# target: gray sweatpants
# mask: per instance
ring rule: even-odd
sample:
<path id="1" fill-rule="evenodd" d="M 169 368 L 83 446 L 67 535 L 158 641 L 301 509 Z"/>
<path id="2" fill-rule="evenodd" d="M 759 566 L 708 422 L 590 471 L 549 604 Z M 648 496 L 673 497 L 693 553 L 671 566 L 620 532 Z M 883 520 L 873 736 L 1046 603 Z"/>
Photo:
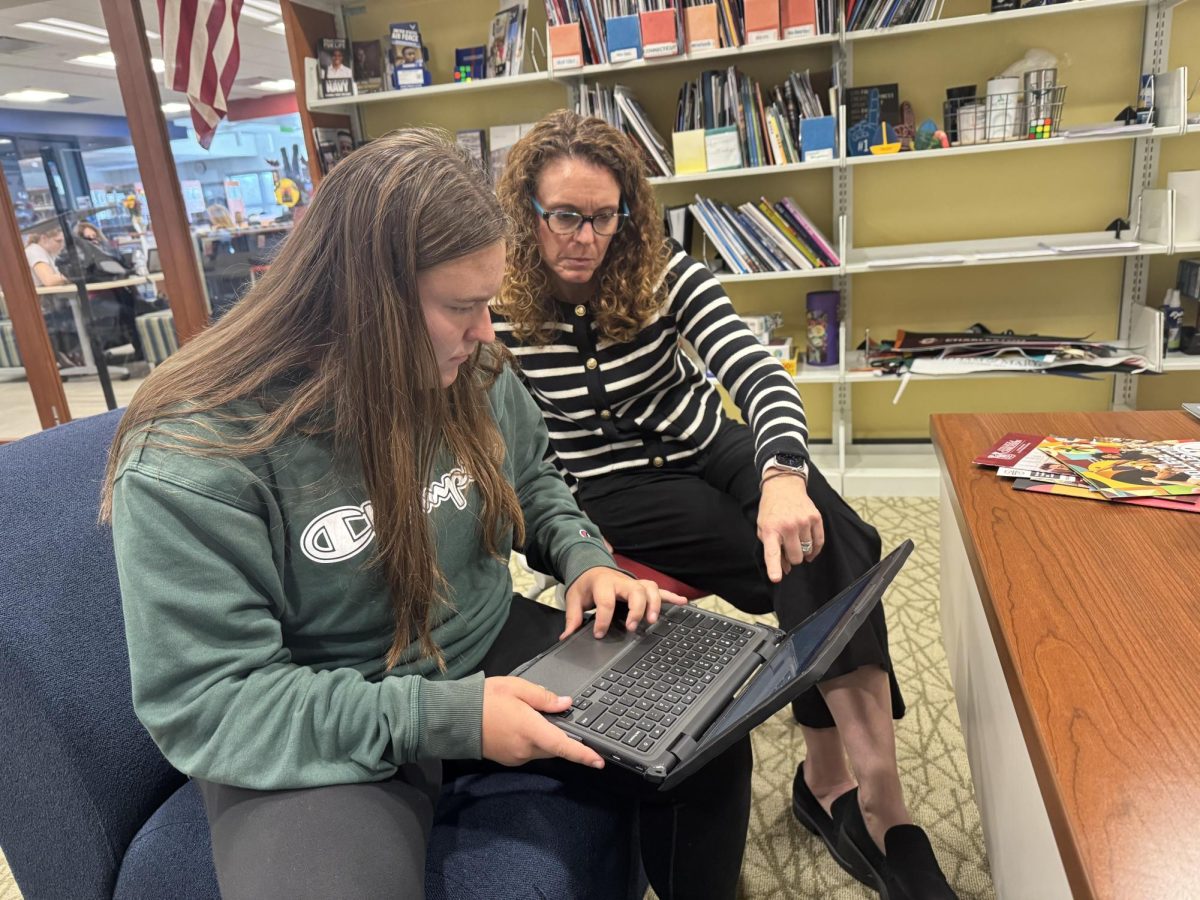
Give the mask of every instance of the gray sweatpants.
<path id="1" fill-rule="evenodd" d="M 196 779 L 211 827 L 214 859 L 223 900 L 327 900 L 339 897 L 419 900 L 424 897 L 425 857 L 441 780 L 441 762 L 436 760 L 403 766 L 393 778 L 385 781 L 277 791 L 254 791 Z"/>

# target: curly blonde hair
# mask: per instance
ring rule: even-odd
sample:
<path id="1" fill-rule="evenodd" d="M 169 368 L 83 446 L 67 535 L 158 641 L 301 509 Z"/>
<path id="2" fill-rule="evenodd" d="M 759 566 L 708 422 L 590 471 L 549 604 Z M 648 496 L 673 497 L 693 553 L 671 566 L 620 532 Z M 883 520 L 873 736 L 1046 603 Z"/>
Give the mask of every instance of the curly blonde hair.
<path id="1" fill-rule="evenodd" d="M 516 339 L 533 344 L 547 343 L 554 334 L 546 325 L 559 320 L 559 312 L 541 256 L 537 235 L 540 220 L 532 205 L 539 179 L 547 164 L 564 157 L 583 160 L 611 171 L 618 184 L 630 218 L 612 239 L 597 273 L 597 293 L 591 309 L 600 335 L 615 342 L 627 342 L 651 320 L 663 304 L 667 289 L 663 279 L 671 254 L 653 191 L 647 180 L 642 153 L 630 138 L 604 121 L 564 109 L 548 114 L 511 148 L 498 188 L 499 198 L 512 223 L 507 249 L 507 267 L 495 309 L 512 323 Z"/>

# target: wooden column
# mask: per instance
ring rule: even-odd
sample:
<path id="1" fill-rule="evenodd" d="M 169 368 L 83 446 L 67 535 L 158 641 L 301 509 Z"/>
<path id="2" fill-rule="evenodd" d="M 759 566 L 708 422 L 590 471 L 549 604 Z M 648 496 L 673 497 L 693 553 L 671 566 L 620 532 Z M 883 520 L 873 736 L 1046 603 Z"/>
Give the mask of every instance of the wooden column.
<path id="1" fill-rule="evenodd" d="M 49 339 L 32 275 L 24 253 L 24 247 L 6 180 L 0 176 L 0 282 L 13 326 L 14 336 L 25 370 L 42 427 L 47 428 L 69 421 L 71 417 L 53 350 Z"/>
<path id="2" fill-rule="evenodd" d="M 319 151 L 313 133 L 313 127 L 350 128 L 350 118 L 344 115 L 309 111 L 306 104 L 305 71 L 305 57 L 315 57 L 317 42 L 320 38 L 337 38 L 336 21 L 331 13 L 288 0 L 280 0 L 292 75 L 295 82 L 299 113 L 304 136 L 312 185 L 316 189 L 322 177 Z"/>
<path id="3" fill-rule="evenodd" d="M 163 266 L 164 282 L 179 342 L 183 343 L 207 326 L 208 318 L 201 274 L 190 231 L 180 185 L 166 130 L 157 78 L 151 67 L 151 55 L 140 4 L 137 0 L 99 0 L 116 63 L 116 70 L 139 170 L 145 189 L 157 246 Z"/>

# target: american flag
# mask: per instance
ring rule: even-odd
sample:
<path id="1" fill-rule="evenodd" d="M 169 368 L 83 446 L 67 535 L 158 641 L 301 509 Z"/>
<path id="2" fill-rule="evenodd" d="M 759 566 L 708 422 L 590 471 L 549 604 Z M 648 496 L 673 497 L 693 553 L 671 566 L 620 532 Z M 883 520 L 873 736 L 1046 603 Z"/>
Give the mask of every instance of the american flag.
<path id="1" fill-rule="evenodd" d="M 209 147 L 218 124 L 228 111 L 228 98 L 240 61 L 237 26 L 244 0 L 157 0 L 165 66 L 165 82 L 173 89 L 187 95 L 198 141 L 205 149 Z"/>

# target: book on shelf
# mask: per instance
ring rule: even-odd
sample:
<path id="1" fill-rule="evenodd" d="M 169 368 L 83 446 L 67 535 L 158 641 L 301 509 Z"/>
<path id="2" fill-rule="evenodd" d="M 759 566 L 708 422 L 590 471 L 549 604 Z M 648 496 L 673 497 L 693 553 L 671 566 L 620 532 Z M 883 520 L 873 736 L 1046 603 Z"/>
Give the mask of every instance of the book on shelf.
<path id="1" fill-rule="evenodd" d="M 342 159 L 349 155 L 355 149 L 352 133 L 347 129 L 343 129 L 323 127 L 313 127 L 314 141 L 317 147 L 319 167 L 323 175 L 328 174 L 333 167 Z"/>
<path id="2" fill-rule="evenodd" d="M 534 123 L 523 123 L 514 125 L 493 126 L 489 129 L 487 143 L 489 151 L 488 158 L 488 166 L 493 182 L 498 183 L 503 173 L 508 155 L 512 148 L 519 139 L 533 127 Z"/>
<path id="3" fill-rule="evenodd" d="M 886 28 L 940 19 L 945 0 L 849 0 L 847 8 L 847 31 Z"/>
<path id="4" fill-rule="evenodd" d="M 486 77 L 491 78 L 512 76 L 521 74 L 525 49 L 525 35 L 527 24 L 528 4 L 527 0 L 518 0 L 504 6 L 494 15 L 488 32 L 486 66 Z"/>
<path id="5" fill-rule="evenodd" d="M 581 115 L 600 118 L 629 135 L 641 150 L 647 162 L 648 173 L 652 176 L 669 175 L 674 171 L 674 161 L 671 152 L 630 89 L 620 84 L 610 87 L 602 85 L 581 86 L 575 110 Z"/>
<path id="6" fill-rule="evenodd" d="M 317 54 L 321 97 L 327 98 L 352 96 L 354 92 L 354 74 L 347 49 L 347 40 L 339 38 L 322 38 L 318 40 Z"/>
<path id="7" fill-rule="evenodd" d="M 355 90 L 359 94 L 375 93 L 385 89 L 383 54 L 380 41 L 376 40 L 356 41 L 351 43 Z"/>
<path id="8" fill-rule="evenodd" d="M 408 89 L 422 87 L 428 82 L 418 22 L 413 21 L 390 24 L 390 46 L 391 82 L 394 89 Z"/>
<path id="9" fill-rule="evenodd" d="M 732 66 L 722 70 L 707 70 L 682 85 L 678 94 L 674 130 L 684 132 L 702 129 L 708 131 L 736 127 L 739 137 L 741 166 L 783 165 L 804 161 L 833 158 L 836 152 L 836 119 L 826 115 L 820 92 L 815 86 L 812 72 L 793 72 L 780 84 L 768 89 Z M 713 165 L 710 158 L 708 169 L 712 171 L 728 165 Z M 810 146 L 805 146 L 804 133 L 809 135 Z M 727 163 L 730 155 L 726 153 L 721 158 Z"/>
<path id="10" fill-rule="evenodd" d="M 846 111 L 847 137 L 847 154 L 851 156 L 868 155 L 871 147 L 894 140 L 893 128 L 901 122 L 900 103 L 898 97 L 898 83 L 844 88 Z M 885 142 L 884 126 L 887 126 L 887 137 Z"/>
<path id="11" fill-rule="evenodd" d="M 471 80 L 480 80 L 486 77 L 487 48 L 483 45 L 455 49 L 455 71 L 466 71 Z"/>
<path id="12" fill-rule="evenodd" d="M 747 202 L 737 207 L 697 195 L 689 209 L 730 270 L 737 274 L 797 271 L 838 266 L 837 257 L 828 252 L 828 243 L 790 197 L 773 204 L 764 197 L 756 203 Z"/>

